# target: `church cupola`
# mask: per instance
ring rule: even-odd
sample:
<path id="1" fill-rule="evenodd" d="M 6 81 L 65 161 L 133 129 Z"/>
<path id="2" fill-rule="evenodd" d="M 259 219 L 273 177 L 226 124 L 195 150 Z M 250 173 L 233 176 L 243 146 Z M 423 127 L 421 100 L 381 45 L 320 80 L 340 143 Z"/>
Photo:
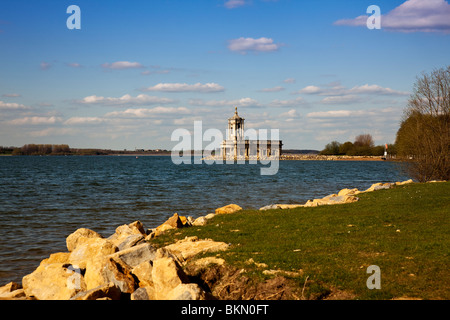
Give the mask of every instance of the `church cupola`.
<path id="1" fill-rule="evenodd" d="M 237 111 L 237 107 L 235 107 L 235 112 L 234 116 L 228 119 L 227 140 L 243 140 L 244 138 L 244 121 L 245 119 L 239 116 Z"/>

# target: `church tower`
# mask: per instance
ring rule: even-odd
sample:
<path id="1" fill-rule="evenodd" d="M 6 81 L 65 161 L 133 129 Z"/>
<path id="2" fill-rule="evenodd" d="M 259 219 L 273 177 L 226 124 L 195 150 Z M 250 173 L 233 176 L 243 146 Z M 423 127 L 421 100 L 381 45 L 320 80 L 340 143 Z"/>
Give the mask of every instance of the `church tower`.
<path id="1" fill-rule="evenodd" d="M 237 107 L 235 107 L 235 112 L 233 116 L 228 119 L 228 126 L 226 132 L 226 139 L 222 141 L 220 148 L 220 157 L 224 160 L 259 160 L 281 156 L 282 140 L 262 140 L 245 138 L 244 133 L 244 119 L 239 116 L 237 111 Z"/>
<path id="2" fill-rule="evenodd" d="M 244 138 L 244 121 L 245 119 L 239 116 L 237 111 L 237 107 L 235 107 L 235 112 L 234 116 L 228 119 L 227 140 L 243 140 Z"/>

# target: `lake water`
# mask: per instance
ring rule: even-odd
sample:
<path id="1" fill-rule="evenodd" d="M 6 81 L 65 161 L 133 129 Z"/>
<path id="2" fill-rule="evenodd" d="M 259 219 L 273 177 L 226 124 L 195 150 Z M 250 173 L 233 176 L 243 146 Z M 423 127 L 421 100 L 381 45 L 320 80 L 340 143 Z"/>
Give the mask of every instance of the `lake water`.
<path id="1" fill-rule="evenodd" d="M 367 189 L 372 183 L 403 181 L 409 179 L 398 168 L 399 164 L 391 162 L 353 161 L 280 161 L 278 174 L 271 176 L 260 176 L 260 164 L 175 165 L 168 156 L 149 156 L 137 158 L 133 156 L 15 157 L 0 157 L 0 286 L 10 281 L 21 282 L 21 278 L 35 269 L 41 260 L 56 252 L 66 251 L 65 238 L 77 229 L 83 227 L 96 231 L 106 237 L 112 234 L 117 226 L 139 220 L 148 228 L 156 227 L 176 212 L 195 218 L 213 212 L 217 208 L 234 202 L 244 208 L 258 209 L 263 206 L 276 203 L 304 203 L 310 199 L 322 197 L 345 188 Z"/>

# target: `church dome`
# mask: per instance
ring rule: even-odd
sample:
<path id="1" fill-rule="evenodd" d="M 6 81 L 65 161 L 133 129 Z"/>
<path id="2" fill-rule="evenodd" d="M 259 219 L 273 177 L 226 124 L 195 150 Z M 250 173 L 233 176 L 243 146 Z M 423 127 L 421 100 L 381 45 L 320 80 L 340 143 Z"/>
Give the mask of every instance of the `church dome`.
<path id="1" fill-rule="evenodd" d="M 229 118 L 229 120 L 237 119 L 240 120 L 245 120 L 239 116 L 237 111 L 237 107 L 235 107 L 235 112 L 233 117 Z"/>

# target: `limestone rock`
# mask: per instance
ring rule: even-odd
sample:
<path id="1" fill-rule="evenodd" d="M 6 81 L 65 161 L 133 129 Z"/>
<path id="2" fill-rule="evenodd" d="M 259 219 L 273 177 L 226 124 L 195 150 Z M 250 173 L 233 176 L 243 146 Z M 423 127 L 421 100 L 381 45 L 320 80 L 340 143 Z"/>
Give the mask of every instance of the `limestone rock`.
<path id="1" fill-rule="evenodd" d="M 4 299 L 9 300 L 24 300 L 27 298 L 24 290 L 22 289 L 19 289 L 6 293 L 0 295 L 0 300 Z"/>
<path id="2" fill-rule="evenodd" d="M 141 287 L 137 289 L 131 294 L 130 299 L 133 300 L 156 300 L 156 296 L 155 291 L 153 286 L 148 286 L 144 287 Z"/>
<path id="3" fill-rule="evenodd" d="M 115 233 L 116 236 L 120 238 L 121 237 L 127 237 L 131 235 L 145 235 L 145 231 L 143 225 L 140 221 L 136 221 L 134 222 L 129 224 L 125 224 L 120 226 L 116 228 Z"/>
<path id="4" fill-rule="evenodd" d="M 137 281 L 131 271 L 131 268 L 124 262 L 118 258 L 111 255 L 108 256 L 102 256 L 92 259 L 87 262 L 86 269 L 84 276 L 84 280 L 86 284 L 86 290 L 90 290 L 99 287 L 112 283 L 118 287 L 122 293 L 132 293 L 137 286 Z"/>
<path id="5" fill-rule="evenodd" d="M 292 209 L 302 207 L 304 207 L 304 205 L 300 204 L 272 204 L 260 208 L 259 210 L 262 211 L 280 209 Z"/>
<path id="6" fill-rule="evenodd" d="M 118 251 L 118 248 L 110 241 L 106 239 L 102 238 L 91 238 L 81 237 L 78 241 L 76 248 L 71 252 L 69 259 L 70 263 L 77 266 L 82 269 L 86 269 L 86 264 L 89 259 L 92 259 L 98 256 L 104 256 L 109 255 Z"/>
<path id="7" fill-rule="evenodd" d="M 207 252 L 214 252 L 226 250 L 228 249 L 229 245 L 223 242 L 217 242 L 210 239 L 199 240 L 196 236 L 192 237 L 188 237 L 173 244 L 166 246 L 165 249 L 168 250 L 178 257 L 179 261 L 184 261 L 200 253 Z"/>
<path id="8" fill-rule="evenodd" d="M 0 288 L 0 299 L 16 299 L 25 298 L 25 293 L 21 285 L 15 282 L 11 282 L 1 287 Z"/>
<path id="9" fill-rule="evenodd" d="M 167 220 L 164 224 L 170 225 L 171 227 L 176 228 L 182 228 L 184 225 L 183 221 L 186 222 L 186 218 L 184 216 L 182 220 L 181 218 L 176 212 L 174 215 Z"/>
<path id="10" fill-rule="evenodd" d="M 305 203 L 304 207 L 315 207 L 317 206 L 317 202 L 314 202 L 314 200 L 309 200 Z"/>
<path id="11" fill-rule="evenodd" d="M 165 297 L 166 300 L 205 300 L 205 294 L 203 290 L 195 283 L 188 283 L 190 284 L 181 283 L 169 292 Z"/>
<path id="12" fill-rule="evenodd" d="M 66 265 L 62 263 L 42 264 L 33 272 L 22 279 L 22 283 L 25 294 L 29 297 L 34 297 L 39 300 L 68 300 L 80 291 L 84 291 L 86 288 L 82 275 L 72 270 Z"/>
<path id="13" fill-rule="evenodd" d="M 80 228 L 71 234 L 66 238 L 66 242 L 67 248 L 69 252 L 73 251 L 76 247 L 80 238 L 102 238 L 102 236 L 96 232 L 92 230 L 85 228 Z"/>
<path id="14" fill-rule="evenodd" d="M 350 203 L 355 202 L 359 200 L 360 199 L 356 197 L 351 195 L 344 195 L 342 196 L 336 196 L 328 198 L 326 204 L 335 204 Z"/>
<path id="15" fill-rule="evenodd" d="M 121 295 L 121 291 L 120 290 L 117 286 L 112 283 L 108 284 L 106 284 L 92 289 L 87 291 L 83 291 L 78 293 L 69 300 L 96 300 L 104 298 L 108 298 L 112 300 L 120 300 Z"/>
<path id="16" fill-rule="evenodd" d="M 203 226 L 207 223 L 207 219 L 206 218 L 202 216 L 203 217 L 200 217 L 196 219 L 195 220 L 192 225 L 195 226 Z"/>
<path id="17" fill-rule="evenodd" d="M 71 253 L 69 252 L 60 252 L 56 253 L 50 254 L 49 258 L 47 258 L 41 261 L 41 264 L 45 264 L 60 263 L 66 264 L 69 263 Z"/>
<path id="18" fill-rule="evenodd" d="M 279 205 L 274 204 L 270 204 L 272 205 L 269 205 L 262 207 L 259 209 L 261 211 L 272 210 L 281 209 L 277 206 Z"/>
<path id="19" fill-rule="evenodd" d="M 207 220 L 214 218 L 214 216 L 217 214 L 214 213 L 210 213 L 206 215 L 205 218 Z"/>
<path id="20" fill-rule="evenodd" d="M 103 270 L 105 278 L 110 282 L 117 286 L 121 292 L 126 293 L 133 293 L 138 286 L 135 279 L 132 274 L 130 269 L 124 262 L 119 259 L 115 259 L 110 257 L 106 259 L 106 264 Z"/>
<path id="21" fill-rule="evenodd" d="M 360 193 L 358 189 L 357 188 L 351 189 L 350 189 L 347 188 L 343 189 L 339 191 L 338 196 L 355 195 L 359 193 Z"/>
<path id="22" fill-rule="evenodd" d="M 157 236 L 164 232 L 164 231 L 176 228 L 180 228 L 187 227 L 191 226 L 193 224 L 189 221 L 193 218 L 189 219 L 184 216 L 180 216 L 176 213 L 161 225 L 157 227 L 154 231 L 154 236 Z"/>
<path id="23" fill-rule="evenodd" d="M 137 266 L 132 269 L 131 272 L 136 276 L 139 281 L 139 286 L 141 287 L 152 286 L 153 284 L 152 274 L 153 266 L 151 261 L 144 261 Z"/>
<path id="24" fill-rule="evenodd" d="M 145 238 L 144 240 L 146 241 L 150 241 L 152 239 L 156 237 L 156 229 L 149 229 L 149 233 L 148 234 Z"/>
<path id="25" fill-rule="evenodd" d="M 143 224 L 139 220 L 129 224 L 125 224 L 120 226 L 116 228 L 115 233 L 108 238 L 111 242 L 119 248 L 119 250 L 125 249 L 137 244 L 139 241 L 143 240 L 146 235 Z"/>
<path id="26" fill-rule="evenodd" d="M 21 285 L 15 282 L 11 282 L 1 287 L 0 288 L 0 296 L 6 293 L 9 293 L 18 289 L 21 289 L 22 287 Z"/>
<path id="27" fill-rule="evenodd" d="M 141 234 L 132 234 L 134 235 L 130 235 L 121 241 L 117 241 L 116 244 L 118 248 L 119 251 L 130 248 L 139 244 L 143 243 L 145 240 L 145 236 Z"/>
<path id="28" fill-rule="evenodd" d="M 183 227 L 188 227 L 192 225 L 192 217 L 180 216 L 179 217 L 180 222 L 181 220 L 182 226 Z"/>
<path id="29" fill-rule="evenodd" d="M 104 255 L 87 261 L 85 271 L 84 278 L 86 285 L 86 289 L 89 290 L 104 285 L 109 282 L 104 273 L 104 270 L 106 266 L 107 259 Z"/>
<path id="30" fill-rule="evenodd" d="M 145 229 L 142 223 L 143 222 L 138 221 L 134 221 L 133 223 L 128 224 L 128 227 L 132 229 L 134 233 L 138 234 L 139 233 L 145 235 Z"/>
<path id="31" fill-rule="evenodd" d="M 187 219 L 187 224 L 188 226 L 192 226 L 192 223 L 193 225 L 195 219 L 191 216 L 188 216 Z"/>
<path id="32" fill-rule="evenodd" d="M 402 182 L 396 182 L 395 185 L 403 185 L 413 183 L 413 181 L 414 180 L 410 179 Z"/>
<path id="33" fill-rule="evenodd" d="M 218 207 L 215 211 L 216 214 L 229 214 L 234 213 L 243 209 L 239 206 L 235 204 L 229 204 L 229 205 L 219 208 Z"/>
<path id="34" fill-rule="evenodd" d="M 359 200 L 359 198 L 352 195 L 341 195 L 341 196 L 333 194 L 328 196 L 321 199 L 308 200 L 304 207 L 314 207 L 323 205 L 327 205 L 342 204 L 355 202 Z"/>
<path id="35" fill-rule="evenodd" d="M 364 191 L 365 192 L 369 192 L 378 190 L 387 189 L 391 188 L 392 184 L 390 183 L 374 183 L 376 184 L 372 184 L 371 187 Z"/>
<path id="36" fill-rule="evenodd" d="M 302 207 L 305 205 L 297 204 L 276 204 L 276 206 L 280 209 L 293 209 L 295 208 Z"/>
<path id="37" fill-rule="evenodd" d="M 153 234 L 155 235 L 153 236 L 158 236 L 168 230 L 174 229 L 175 228 L 168 224 L 166 224 L 165 223 L 161 225 L 156 228 Z"/>
<path id="38" fill-rule="evenodd" d="M 116 252 L 110 256 L 114 258 L 117 257 L 123 261 L 132 268 L 137 266 L 141 263 L 145 261 L 151 261 L 155 259 L 156 249 L 151 244 L 147 243 L 143 243 L 136 246 Z"/>
<path id="39" fill-rule="evenodd" d="M 175 288 L 182 283 L 186 283 L 188 279 L 180 266 L 176 263 L 174 259 L 167 257 L 162 257 L 154 261 L 152 273 L 152 277 L 154 285 L 155 293 L 155 298 L 159 300 L 165 299 L 169 292 Z"/>

